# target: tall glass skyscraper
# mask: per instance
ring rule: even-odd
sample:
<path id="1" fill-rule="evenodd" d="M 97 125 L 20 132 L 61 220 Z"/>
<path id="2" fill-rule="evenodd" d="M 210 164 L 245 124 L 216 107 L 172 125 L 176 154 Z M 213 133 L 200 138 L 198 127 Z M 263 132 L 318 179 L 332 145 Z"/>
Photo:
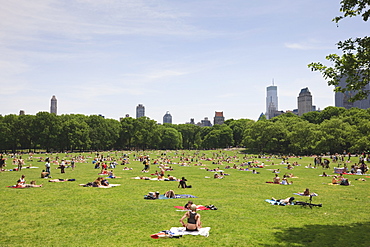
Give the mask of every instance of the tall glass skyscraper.
<path id="1" fill-rule="evenodd" d="M 141 104 L 139 104 L 136 108 L 136 118 L 139 118 L 145 116 L 145 107 Z"/>
<path id="2" fill-rule="evenodd" d="M 273 86 L 275 85 L 267 87 L 266 106 L 266 118 L 269 119 L 273 118 L 276 111 L 278 111 L 278 103 L 277 90 L 277 86 Z"/>

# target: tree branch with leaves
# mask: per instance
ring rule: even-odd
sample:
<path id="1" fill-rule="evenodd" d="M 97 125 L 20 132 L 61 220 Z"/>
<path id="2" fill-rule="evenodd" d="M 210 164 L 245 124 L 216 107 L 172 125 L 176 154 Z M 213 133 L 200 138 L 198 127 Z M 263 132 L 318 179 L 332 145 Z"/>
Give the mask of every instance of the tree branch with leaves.
<path id="1" fill-rule="evenodd" d="M 311 70 L 321 72 L 324 78 L 327 82 L 329 86 L 335 86 L 334 92 L 354 92 L 353 96 L 350 99 L 352 102 L 366 98 L 370 95 L 370 91 L 366 87 L 370 82 L 370 37 L 366 36 L 362 38 L 349 39 L 344 41 L 340 41 L 336 44 L 338 49 L 342 51 L 342 55 L 332 54 L 327 55 L 325 59 L 331 62 L 332 66 L 327 66 L 319 62 L 315 62 L 308 65 Z M 342 0 L 340 10 L 344 15 L 336 17 L 332 20 L 337 23 L 345 17 L 352 17 L 361 15 L 363 20 L 366 22 L 370 15 L 370 0 Z M 342 87 L 338 86 L 341 79 L 346 79 L 346 86 Z"/>

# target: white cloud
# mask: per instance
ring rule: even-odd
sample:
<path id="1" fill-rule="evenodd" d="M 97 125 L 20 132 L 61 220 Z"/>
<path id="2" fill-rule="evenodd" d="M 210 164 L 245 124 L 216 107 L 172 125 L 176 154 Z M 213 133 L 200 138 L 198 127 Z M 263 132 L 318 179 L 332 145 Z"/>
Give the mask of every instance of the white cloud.
<path id="1" fill-rule="evenodd" d="M 321 50 L 332 49 L 333 47 L 334 46 L 325 45 L 319 42 L 319 41 L 310 40 L 305 42 L 291 43 L 285 43 L 284 45 L 286 48 L 298 50 Z"/>

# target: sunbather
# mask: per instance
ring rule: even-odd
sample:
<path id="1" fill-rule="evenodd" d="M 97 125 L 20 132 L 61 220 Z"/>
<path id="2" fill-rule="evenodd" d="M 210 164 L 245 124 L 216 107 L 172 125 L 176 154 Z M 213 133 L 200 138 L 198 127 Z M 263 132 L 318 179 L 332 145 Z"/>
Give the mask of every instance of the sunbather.
<path id="1" fill-rule="evenodd" d="M 292 197 L 289 197 L 285 199 L 275 199 L 273 196 L 272 199 L 273 200 L 280 203 L 280 204 L 285 205 L 290 205 L 292 204 L 294 199 L 296 198 Z"/>
<path id="2" fill-rule="evenodd" d="M 201 227 L 201 219 L 200 214 L 197 213 L 196 205 L 194 204 L 193 203 L 190 207 L 190 210 L 192 211 L 187 211 L 182 217 L 180 220 L 180 222 L 186 229 L 186 231 L 198 231 Z M 186 218 L 188 218 L 187 223 L 186 225 L 183 220 Z"/>
<path id="3" fill-rule="evenodd" d="M 173 190 L 168 190 L 170 191 L 165 192 L 164 196 L 165 194 L 165 197 L 170 198 L 175 198 L 175 194 Z"/>
<path id="4" fill-rule="evenodd" d="M 60 182 L 71 181 L 75 181 L 75 179 L 52 179 L 48 181 L 51 182 Z"/>

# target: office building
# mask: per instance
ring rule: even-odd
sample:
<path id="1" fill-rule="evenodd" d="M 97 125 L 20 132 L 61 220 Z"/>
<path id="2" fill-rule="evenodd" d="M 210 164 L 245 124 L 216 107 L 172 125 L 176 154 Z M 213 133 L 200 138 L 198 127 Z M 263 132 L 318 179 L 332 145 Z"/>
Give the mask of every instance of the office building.
<path id="1" fill-rule="evenodd" d="M 56 95 L 53 95 L 51 101 L 50 109 L 50 113 L 58 114 L 57 113 L 57 100 L 55 96 Z"/>
<path id="2" fill-rule="evenodd" d="M 169 112 L 168 110 L 165 115 L 163 117 L 163 124 L 166 123 L 172 124 L 172 117 L 170 113 Z"/>
<path id="3" fill-rule="evenodd" d="M 214 125 L 218 124 L 221 125 L 224 123 L 225 119 L 223 115 L 223 112 L 217 112 L 216 110 L 214 120 Z"/>
<path id="4" fill-rule="evenodd" d="M 308 87 L 302 89 L 301 90 L 297 99 L 298 101 L 298 116 L 302 116 L 305 113 L 313 111 L 312 98 L 312 96 L 308 88 Z"/>
<path id="5" fill-rule="evenodd" d="M 136 118 L 139 118 L 145 116 L 145 107 L 141 104 L 139 104 L 136 108 Z"/>
<path id="6" fill-rule="evenodd" d="M 202 119 L 201 122 L 197 124 L 198 126 L 203 127 L 212 127 L 211 121 L 207 118 L 209 117 L 205 117 L 203 121 Z"/>
<path id="7" fill-rule="evenodd" d="M 277 86 L 272 85 L 272 86 L 267 87 L 266 106 L 266 119 L 270 119 L 274 117 L 275 116 L 275 112 L 278 111 L 278 103 L 277 90 Z"/>
<path id="8" fill-rule="evenodd" d="M 349 102 L 349 99 L 355 95 L 357 91 L 347 91 L 343 93 L 341 92 L 335 92 L 335 106 L 338 107 L 343 107 L 347 109 L 354 107 L 362 109 L 366 109 L 370 108 L 370 97 L 369 95 L 366 99 L 360 100 L 353 102 Z M 343 78 L 339 81 L 339 87 L 345 88 L 347 84 L 346 85 L 346 80 L 347 79 Z M 365 86 L 364 90 L 366 90 L 370 91 L 370 84 L 369 84 Z"/>

